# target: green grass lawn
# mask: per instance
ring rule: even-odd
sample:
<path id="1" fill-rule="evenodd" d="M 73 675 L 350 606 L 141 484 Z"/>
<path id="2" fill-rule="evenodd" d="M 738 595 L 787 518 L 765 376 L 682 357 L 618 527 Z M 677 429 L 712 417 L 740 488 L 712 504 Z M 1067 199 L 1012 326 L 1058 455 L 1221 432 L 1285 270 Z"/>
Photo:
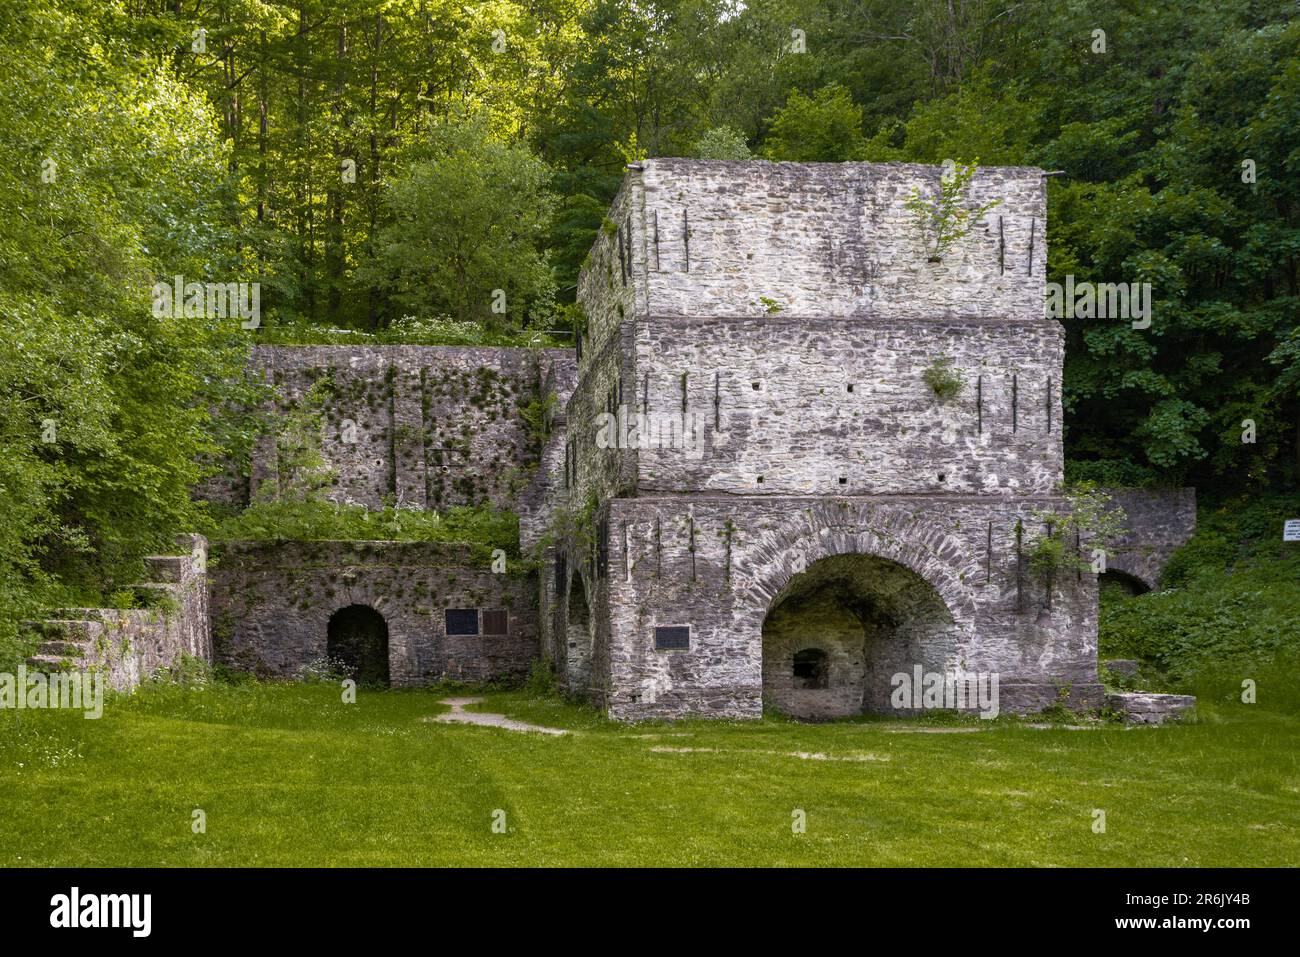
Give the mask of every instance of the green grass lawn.
<path id="1" fill-rule="evenodd" d="M 1300 719 L 1242 705 L 1215 707 L 1196 723 L 1158 729 L 1035 730 L 1013 720 L 867 721 L 811 726 L 781 721 L 615 725 L 584 709 L 522 691 L 489 693 L 481 709 L 575 731 L 565 738 L 428 722 L 445 691 L 361 692 L 355 705 L 343 705 L 335 685 L 211 684 L 204 689 L 148 685 L 132 697 L 110 699 L 98 722 L 67 712 L 0 712 L 0 865 L 210 865 L 1293 865 L 1300 860 Z M 900 733 L 898 729 L 976 727 L 976 732 Z M 793 810 L 806 811 L 807 832 L 792 833 Z M 1106 833 L 1093 833 L 1093 809 L 1106 811 Z M 505 810 L 507 833 L 492 833 L 493 812 Z M 206 813 L 206 833 L 192 833 L 192 811 Z M 801 759 L 799 752 L 852 760 Z"/>

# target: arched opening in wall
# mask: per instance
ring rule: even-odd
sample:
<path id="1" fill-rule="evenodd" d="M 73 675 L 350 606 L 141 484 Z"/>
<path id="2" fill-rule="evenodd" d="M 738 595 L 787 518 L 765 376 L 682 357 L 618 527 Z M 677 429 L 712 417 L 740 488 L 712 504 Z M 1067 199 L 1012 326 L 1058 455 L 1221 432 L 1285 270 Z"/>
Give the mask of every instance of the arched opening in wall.
<path id="1" fill-rule="evenodd" d="M 388 636 L 388 626 L 383 616 L 367 605 L 353 604 L 336 611 L 329 620 L 327 635 L 327 654 L 331 661 L 339 661 L 359 685 L 388 686 L 390 682 Z"/>
<path id="2" fill-rule="evenodd" d="M 1150 592 L 1150 587 L 1138 577 L 1123 571 L 1109 569 L 1098 575 L 1098 586 L 1103 598 L 1113 598 L 1126 599 Z"/>
<path id="3" fill-rule="evenodd" d="M 851 554 L 824 558 L 793 577 L 772 601 L 762 629 L 763 682 L 765 702 L 787 715 L 808 720 L 822 720 L 864 713 L 908 713 L 915 709 L 894 707 L 895 675 L 904 674 L 911 683 L 919 665 L 923 673 L 951 674 L 959 661 L 958 630 L 942 597 L 924 578 L 897 562 L 871 555 Z"/>
<path id="4" fill-rule="evenodd" d="M 569 584 L 566 610 L 565 647 L 565 677 L 567 686 L 572 693 L 584 693 L 589 689 L 591 675 L 592 633 L 590 610 L 581 576 L 575 572 Z"/>

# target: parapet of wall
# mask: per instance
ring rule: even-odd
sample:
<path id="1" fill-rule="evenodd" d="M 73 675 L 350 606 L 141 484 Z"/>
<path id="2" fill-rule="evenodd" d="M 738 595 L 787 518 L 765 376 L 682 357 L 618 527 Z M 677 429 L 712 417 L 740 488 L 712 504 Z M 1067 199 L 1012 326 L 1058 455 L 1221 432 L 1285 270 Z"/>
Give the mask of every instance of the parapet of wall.
<path id="1" fill-rule="evenodd" d="M 315 382 L 327 380 L 321 454 L 337 474 L 330 500 L 377 507 L 387 504 L 425 508 L 487 504 L 510 507 L 537 459 L 538 441 L 523 412 L 536 410 L 542 382 L 548 377 L 562 386 L 571 380 L 574 359 L 571 350 L 498 347 L 356 346 L 257 346 L 250 361 L 281 394 L 280 412 L 299 402 Z M 207 495 L 244 505 L 259 494 L 274 497 L 280 479 L 276 443 L 268 436 L 255 447 L 246 489 L 233 475 L 204 489 Z"/>
<path id="2" fill-rule="evenodd" d="M 1144 489 L 1129 488 L 1109 488 L 1105 490 L 1113 503 L 1125 512 L 1127 533 L 1114 547 L 1114 553 L 1107 557 L 1107 570 L 1131 576 L 1147 589 L 1158 588 L 1163 569 L 1175 551 L 1191 539 L 1196 530 L 1196 497 L 1194 488 Z"/>
<path id="3" fill-rule="evenodd" d="M 42 638 L 36 655 L 28 659 L 29 666 L 54 671 L 67 664 L 76 668 L 103 668 L 110 686 L 120 691 L 130 690 L 162 668 L 176 665 L 184 654 L 212 662 L 212 649 L 208 605 L 207 540 L 199 535 L 184 535 L 177 541 L 188 553 L 148 557 L 149 580 L 134 587 L 137 592 L 152 594 L 156 607 L 140 609 L 77 608 L 56 610 L 50 620 L 25 622 L 25 627 Z"/>
<path id="4" fill-rule="evenodd" d="M 535 573 L 520 566 L 499 574 L 477 561 L 471 545 L 425 542 L 390 542 L 280 541 L 223 543 L 213 566 L 211 615 L 218 662 L 268 676 L 291 677 L 327 658 L 330 619 L 342 609 L 359 604 L 380 613 L 387 625 L 389 674 L 393 686 L 419 685 L 442 679 L 481 681 L 525 675 L 538 654 Z M 505 610 L 507 629 L 501 634 L 447 635 L 446 609 Z"/>

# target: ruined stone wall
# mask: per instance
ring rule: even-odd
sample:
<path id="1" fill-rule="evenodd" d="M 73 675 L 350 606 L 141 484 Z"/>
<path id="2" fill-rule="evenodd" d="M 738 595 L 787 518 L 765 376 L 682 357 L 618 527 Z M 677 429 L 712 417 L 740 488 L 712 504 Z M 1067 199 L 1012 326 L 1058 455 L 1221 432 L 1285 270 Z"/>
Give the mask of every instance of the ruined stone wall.
<path id="1" fill-rule="evenodd" d="M 162 668 L 176 666 L 185 654 L 211 663 L 213 656 L 209 619 L 208 544 L 204 536 L 180 535 L 177 544 L 186 550 L 183 554 L 146 557 L 149 580 L 132 587 L 139 593 L 153 598 L 154 607 L 137 609 L 81 608 L 56 610 L 50 620 L 23 623 L 27 630 L 42 639 L 36 655 L 27 661 L 30 666 L 49 670 L 61 667 L 64 662 L 75 669 L 102 668 L 111 687 L 128 692 Z"/>
<path id="2" fill-rule="evenodd" d="M 638 400 L 633 385 L 637 380 L 632 348 L 632 324 L 623 324 L 598 352 L 584 355 L 580 378 L 569 400 L 566 423 L 567 454 L 571 462 L 564 485 L 568 507 L 575 509 L 585 508 L 593 492 L 599 501 L 635 489 L 637 458 L 635 451 L 610 446 L 608 429 L 602 433 L 602 415 L 608 413 L 617 416 L 619 408 L 630 408 Z"/>
<path id="3" fill-rule="evenodd" d="M 1195 488 L 1156 489 L 1110 488 L 1105 490 L 1113 503 L 1125 511 L 1127 535 L 1116 544 L 1114 553 L 1107 558 L 1107 570 L 1132 576 L 1148 589 L 1158 588 L 1163 569 L 1176 550 L 1190 540 L 1196 530 L 1196 507 Z"/>
<path id="4" fill-rule="evenodd" d="M 580 279 L 579 296 L 589 318 L 589 333 L 568 415 L 569 442 L 579 460 L 571 503 L 629 493 L 712 491 L 747 494 L 1048 493 L 1060 483 L 1062 329 L 1043 317 L 1046 193 L 1040 169 L 981 168 L 969 188 L 968 205 L 999 202 L 939 263 L 929 261 L 904 202 L 914 187 L 931 194 L 939 188 L 940 167 L 899 164 L 786 164 L 654 159 L 628 173 Z M 612 407 L 634 427 L 645 412 L 656 434 L 621 453 L 597 449 L 598 416 Z M 921 377 L 944 360 L 964 383 L 958 396 L 941 402 Z"/>
<path id="5" fill-rule="evenodd" d="M 366 605 L 383 615 L 388 627 L 389 671 L 393 686 L 419 685 L 442 679 L 478 681 L 525 676 L 538 653 L 536 602 L 537 577 L 532 572 L 497 574 L 475 561 L 469 545 L 424 542 L 228 542 L 221 549 L 212 577 L 212 628 L 218 662 L 271 676 L 292 677 L 326 657 L 329 618 L 349 605 Z M 445 611 L 449 609 L 506 610 L 508 622 L 506 635 L 447 635 Z"/>
<path id="6" fill-rule="evenodd" d="M 618 499 L 610 503 L 610 549 L 607 575 L 603 577 L 610 624 L 610 687 L 601 701 L 618 718 L 670 717 L 691 713 L 738 717 L 758 717 L 763 701 L 763 622 L 784 587 L 819 560 L 841 554 L 867 555 L 900 565 L 926 582 L 951 617 L 952 629 L 915 637 L 913 650 L 927 670 L 998 673 L 1003 710 L 1036 710 L 1054 702 L 1064 689 L 1073 704 L 1097 704 L 1101 692 L 1096 677 L 1096 577 L 1072 572 L 1060 574 L 1050 588 L 1027 568 L 1024 557 L 1039 529 L 1032 510 L 1065 506 L 1060 500 L 1041 497 L 919 496 L 842 498 L 724 497 Z M 685 650 L 655 650 L 656 626 L 690 626 L 690 648 Z"/>
<path id="7" fill-rule="evenodd" d="M 957 316 L 1029 320 L 1042 318 L 1046 256 L 1043 239 L 1047 192 L 1040 169 L 1019 167 L 988 167 L 978 170 L 967 192 L 972 208 L 1000 200 L 939 263 L 929 263 L 912 215 L 903 205 L 914 188 L 931 197 L 939 188 L 940 167 L 913 164 L 717 162 L 660 159 L 646 161 L 637 177 L 644 195 L 640 236 L 646 252 L 648 312 L 662 315 L 707 316 L 763 315 L 773 308 L 798 315 L 939 319 Z"/>
<path id="8" fill-rule="evenodd" d="M 637 315 L 645 313 L 645 281 L 646 267 L 643 237 L 637 241 L 641 217 L 641 190 L 634 176 L 626 176 L 608 211 L 603 224 L 579 273 L 577 299 L 582 305 L 586 321 L 586 330 L 581 343 L 583 355 L 598 353 L 617 335 L 622 324 Z"/>
<path id="9" fill-rule="evenodd" d="M 299 402 L 315 381 L 327 380 L 322 450 L 325 460 L 336 472 L 336 482 L 329 494 L 331 500 L 378 507 L 384 504 L 434 508 L 470 504 L 509 506 L 529 480 L 539 452 L 537 438 L 521 412 L 539 399 L 542 382 L 558 368 L 573 367 L 570 350 L 487 347 L 365 346 L 261 346 L 254 348 L 251 362 L 281 394 L 281 411 Z M 208 495 L 244 504 L 259 493 L 274 496 L 279 468 L 274 440 L 267 436 L 254 451 L 248 488 L 240 490 L 238 477 L 227 476 L 224 483 L 209 483 Z M 574 373 L 562 370 L 558 381 L 569 382 Z"/>

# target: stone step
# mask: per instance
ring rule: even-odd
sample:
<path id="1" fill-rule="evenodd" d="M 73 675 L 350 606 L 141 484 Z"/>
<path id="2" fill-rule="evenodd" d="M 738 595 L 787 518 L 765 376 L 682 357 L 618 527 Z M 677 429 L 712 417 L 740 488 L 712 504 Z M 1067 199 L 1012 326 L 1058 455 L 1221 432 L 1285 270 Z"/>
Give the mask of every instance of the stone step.
<path id="1" fill-rule="evenodd" d="M 26 663 L 29 669 L 44 672 L 58 672 L 76 669 L 76 660 L 57 656 L 43 655 L 34 655 L 26 659 Z"/>
<path id="2" fill-rule="evenodd" d="M 1107 707 L 1114 711 L 1123 713 L 1127 722 L 1135 724 L 1161 724 L 1181 718 L 1195 711 L 1196 701 L 1195 696 L 1140 692 L 1117 692 L 1106 695 Z"/>
<path id="3" fill-rule="evenodd" d="M 165 555 L 146 556 L 145 561 L 149 583 L 177 583 L 182 582 L 186 568 L 194 560 L 189 556 Z"/>
<path id="4" fill-rule="evenodd" d="M 84 644 L 79 642 L 66 640 L 49 640 L 41 643 L 36 651 L 39 656 L 57 657 L 85 658 L 89 648 Z"/>
<path id="5" fill-rule="evenodd" d="M 23 621 L 20 626 L 23 631 L 37 635 L 46 641 L 60 641 L 73 642 L 91 647 L 102 633 L 104 628 L 103 622 L 92 618 L 74 617 L 57 617 L 38 621 Z M 64 614 L 69 610 L 62 610 L 57 614 Z"/>

